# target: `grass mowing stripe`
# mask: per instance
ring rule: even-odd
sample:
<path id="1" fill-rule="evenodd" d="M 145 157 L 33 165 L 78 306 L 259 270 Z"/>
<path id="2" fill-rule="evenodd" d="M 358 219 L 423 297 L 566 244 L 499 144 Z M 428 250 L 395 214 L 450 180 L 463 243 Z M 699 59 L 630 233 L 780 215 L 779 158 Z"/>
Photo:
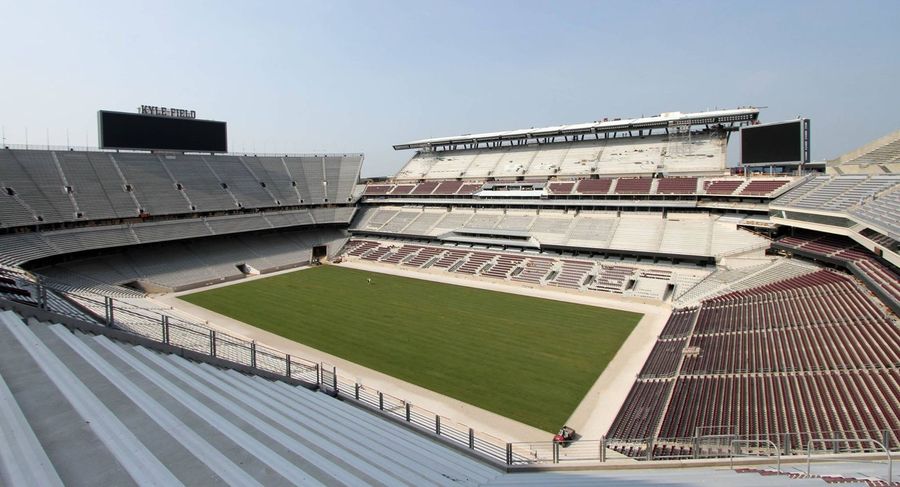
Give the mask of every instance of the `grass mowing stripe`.
<path id="1" fill-rule="evenodd" d="M 567 419 L 641 318 L 640 314 L 337 267 L 325 266 L 182 296 L 184 300 L 345 359 L 553 433 Z"/>

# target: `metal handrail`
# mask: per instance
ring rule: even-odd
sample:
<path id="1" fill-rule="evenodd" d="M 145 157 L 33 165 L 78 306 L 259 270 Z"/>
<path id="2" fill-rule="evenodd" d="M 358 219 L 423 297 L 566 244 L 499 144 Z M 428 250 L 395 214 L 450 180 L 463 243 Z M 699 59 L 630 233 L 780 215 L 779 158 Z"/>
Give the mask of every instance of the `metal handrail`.
<path id="1" fill-rule="evenodd" d="M 811 476 L 811 468 L 812 446 L 813 442 L 832 443 L 836 443 L 852 441 L 846 438 L 809 438 L 807 449 L 806 474 L 807 478 Z M 893 459 L 889 448 L 881 442 L 873 439 L 861 439 L 857 438 L 851 440 L 858 442 L 865 442 L 873 444 L 884 450 L 888 459 L 888 472 L 887 477 L 888 485 L 893 485 L 892 479 L 893 475 L 892 466 Z"/>
<path id="2" fill-rule="evenodd" d="M 772 446 L 776 452 L 777 462 L 777 472 L 781 474 L 781 452 L 778 446 L 770 440 L 746 440 L 736 439 L 731 441 L 731 454 L 729 455 L 730 461 L 730 469 L 734 471 L 734 466 L 735 446 L 738 444 L 743 444 L 750 446 L 753 444 L 766 444 Z"/>

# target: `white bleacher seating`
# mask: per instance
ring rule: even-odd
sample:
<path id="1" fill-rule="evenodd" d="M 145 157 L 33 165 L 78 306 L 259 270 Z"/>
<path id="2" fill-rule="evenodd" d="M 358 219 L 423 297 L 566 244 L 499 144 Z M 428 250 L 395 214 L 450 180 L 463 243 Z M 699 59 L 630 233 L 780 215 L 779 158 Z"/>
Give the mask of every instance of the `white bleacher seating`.
<path id="1" fill-rule="evenodd" d="M 136 199 L 134 192 L 125 191 L 128 181 L 122 178 L 122 173 L 116 164 L 111 153 L 101 153 L 87 152 L 86 155 L 97 176 L 99 182 L 111 204 L 113 209 L 118 217 L 122 218 L 135 217 L 139 214 L 140 203 Z M 76 186 L 76 202 L 78 198 L 78 190 Z M 152 159 L 148 163 L 155 163 Z"/>
<path id="2" fill-rule="evenodd" d="M 870 223 L 880 228 L 884 229 L 888 236 L 896 240 L 900 240 L 900 222 L 897 217 L 900 213 L 900 191 L 896 190 L 890 192 L 870 199 L 863 204 L 851 209 L 850 212 L 853 216 Z"/>
<path id="3" fill-rule="evenodd" d="M 183 238 L 208 236 L 213 234 L 209 227 L 201 220 L 182 220 L 166 221 L 150 224 L 137 224 L 130 226 L 140 243 L 147 243 L 171 240 Z"/>
<path id="4" fill-rule="evenodd" d="M 3 414 L 4 428 L 16 427 L 15 445 L 3 445 L 3 479 L 40 485 L 122 485 L 131 483 L 262 485 L 301 483 L 305 485 L 439 484 L 455 478 L 473 484 L 483 484 L 501 475 L 500 471 L 395 424 L 320 393 L 195 362 L 97 336 L 74 333 L 60 325 L 32 322 L 27 325 L 12 312 L 0 312 L 0 371 L 4 383 L 0 388 L 6 410 L 30 412 Z M 10 470 L 7 451 L 21 451 L 21 460 Z M 84 462 L 85 451 L 91 451 L 90 462 Z"/>
<path id="5" fill-rule="evenodd" d="M 419 235 L 428 235 L 433 226 L 448 213 L 445 211 L 428 211 L 426 210 L 416 216 L 414 220 L 408 225 L 404 231 L 404 233 Z"/>
<path id="6" fill-rule="evenodd" d="M 769 244 L 766 239 L 737 228 L 735 224 L 742 218 L 715 217 L 703 214 L 673 214 L 666 220 L 661 215 L 638 212 L 596 212 L 583 211 L 573 216 L 546 210 L 539 213 L 533 210 L 511 210 L 506 213 L 484 210 L 473 213 L 462 209 L 446 212 L 424 213 L 416 207 L 367 207 L 351 228 L 360 231 L 368 230 L 391 233 L 430 236 L 439 235 L 459 228 L 527 231 L 543 244 L 557 244 L 583 248 L 635 250 L 673 254 L 719 256 L 761 248 Z"/>
<path id="7" fill-rule="evenodd" d="M 499 213 L 493 213 L 489 212 L 477 212 L 464 225 L 465 228 L 483 229 L 492 229 L 503 217 L 503 215 Z"/>
<path id="8" fill-rule="evenodd" d="M 48 244 L 59 253 L 66 253 L 100 248 L 126 246 L 138 243 L 134 235 L 126 225 L 115 225 L 113 226 L 79 228 L 71 230 L 63 230 L 43 233 L 43 235 Z"/>
<path id="9" fill-rule="evenodd" d="M 111 219 L 119 216 L 103 185 L 104 175 L 98 174 L 85 152 L 59 152 L 56 153 L 68 185 L 72 188 L 73 196 L 78 206 L 78 211 L 82 213 L 85 220 Z M 124 193 L 121 182 L 112 188 L 126 198 L 126 208 L 133 208 L 134 204 Z M 136 212 L 132 211 L 131 216 Z"/>
<path id="10" fill-rule="evenodd" d="M 536 217 L 532 214 L 521 214 L 512 212 L 508 212 L 500 221 L 496 226 L 496 228 L 501 230 L 524 231 L 528 231 Z"/>
<path id="11" fill-rule="evenodd" d="M 160 161 L 172 175 L 175 181 L 182 186 L 184 192 L 197 211 L 211 211 L 237 208 L 237 200 L 233 192 L 238 188 L 223 188 L 219 179 L 212 171 L 207 163 L 201 156 L 175 155 L 166 155 L 161 157 Z"/>
<path id="12" fill-rule="evenodd" d="M 191 212 L 190 204 L 182 191 L 177 190 L 176 183 L 157 155 L 149 157 L 145 154 L 127 153 L 118 153 L 110 156 L 125 178 L 131 186 L 133 192 L 145 213 L 153 215 L 165 215 Z"/>
<path id="13" fill-rule="evenodd" d="M 313 217 L 309 210 L 303 209 L 305 210 L 298 210 L 282 212 L 268 212 L 263 215 L 263 217 L 273 228 L 301 225 L 309 225 L 314 223 Z"/>
<path id="14" fill-rule="evenodd" d="M 47 222 L 71 220 L 75 218 L 76 211 L 65 191 L 64 185 L 53 161 L 50 153 L 43 151 L 20 151 L 0 150 L 0 179 L 6 187 L 11 188 L 19 199 L 27 204 L 32 210 L 36 216 Z"/>
<path id="15" fill-rule="evenodd" d="M 16 195 L 9 195 L 4 188 L 0 188 L 0 227 L 13 227 L 33 225 L 38 222 L 37 217 L 30 208 L 26 207 Z"/>
<path id="16" fill-rule="evenodd" d="M 347 238 L 341 230 L 297 230 L 257 235 L 243 234 L 236 238 L 187 240 L 160 244 L 151 251 L 140 248 L 128 248 L 99 257 L 93 257 L 36 269 L 37 273 L 59 282 L 65 283 L 67 289 L 93 290 L 99 287 L 102 294 L 107 294 L 110 289 L 100 284 L 115 285 L 141 280 L 146 280 L 167 288 L 178 289 L 193 286 L 200 283 L 215 282 L 243 276 L 236 266 L 240 264 L 248 264 L 261 272 L 304 264 L 310 262 L 312 246 L 325 245 L 331 256 L 338 251 Z M 126 293 L 130 292 L 123 288 L 116 288 Z"/>
<path id="17" fill-rule="evenodd" d="M 669 174 L 722 172 L 725 166 L 725 138 L 713 135 L 697 135 L 689 141 L 670 141 L 667 135 L 654 135 L 640 138 L 588 139 L 582 141 L 497 148 L 417 152 L 395 176 L 397 181 L 467 178 L 513 177 L 584 176 L 591 174 L 622 175 L 650 175 L 662 168 Z"/>
<path id="18" fill-rule="evenodd" d="M 662 234 L 666 221 L 659 215 L 646 216 L 639 214 L 624 214 L 620 217 L 613 236 L 609 244 L 610 248 L 627 250 L 658 251 Z"/>
<path id="19" fill-rule="evenodd" d="M 301 156 L 266 158 L 221 155 L 211 156 L 176 154 L 161 155 L 137 152 L 99 152 L 3 149 L 0 153 L 0 184 L 2 188 L 0 228 L 45 223 L 53 223 L 137 217 L 142 209 L 146 215 L 190 214 L 196 212 L 233 210 L 237 208 L 267 208 L 300 204 L 347 203 L 352 201 L 362 159 L 361 155 Z"/>
<path id="20" fill-rule="evenodd" d="M 570 226 L 574 220 L 572 216 L 559 215 L 547 212 L 541 212 L 535 219 L 531 227 L 530 231 L 542 244 L 563 244 L 566 240 L 566 236 L 570 231 Z"/>
<path id="21" fill-rule="evenodd" d="M 708 236 L 712 230 L 713 220 L 710 216 L 702 214 L 698 215 L 692 214 L 677 214 L 669 213 L 660 241 L 658 252 L 671 254 L 704 255 L 710 255 Z"/>
<path id="22" fill-rule="evenodd" d="M 265 229 L 271 228 L 269 224 L 262 216 L 254 215 L 236 215 L 232 216 L 226 216 L 209 218 L 206 222 L 213 233 L 218 235 L 232 233 Z"/>
<path id="23" fill-rule="evenodd" d="M 568 238 L 567 245 L 579 247 L 596 247 L 603 248 L 608 246 L 614 234 L 616 227 L 619 223 L 617 219 L 612 216 L 607 216 L 599 215 L 595 216 L 586 213 L 582 213 L 575 217 L 568 229 Z"/>

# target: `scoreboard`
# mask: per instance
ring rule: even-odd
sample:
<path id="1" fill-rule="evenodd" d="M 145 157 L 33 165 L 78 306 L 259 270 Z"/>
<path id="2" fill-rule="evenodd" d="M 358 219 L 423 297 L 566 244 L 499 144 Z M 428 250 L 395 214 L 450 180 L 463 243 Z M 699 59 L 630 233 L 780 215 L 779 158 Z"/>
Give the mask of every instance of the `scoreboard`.
<path id="1" fill-rule="evenodd" d="M 100 110 L 98 114 L 98 124 L 99 144 L 101 148 L 110 149 L 165 150 L 174 151 L 207 152 L 227 152 L 227 122 L 196 119 L 194 111 L 175 109 L 146 110 L 149 108 L 159 108 L 142 106 L 141 114 Z"/>
<path id="2" fill-rule="evenodd" d="M 749 126 L 741 128 L 741 164 L 783 164 L 805 163 L 809 162 L 809 119 L 798 119 L 790 121 Z"/>

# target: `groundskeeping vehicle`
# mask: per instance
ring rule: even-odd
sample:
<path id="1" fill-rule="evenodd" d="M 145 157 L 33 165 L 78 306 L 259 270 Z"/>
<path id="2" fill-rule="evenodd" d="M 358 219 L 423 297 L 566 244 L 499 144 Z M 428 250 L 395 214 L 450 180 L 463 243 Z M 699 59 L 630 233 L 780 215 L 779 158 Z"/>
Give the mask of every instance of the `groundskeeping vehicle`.
<path id="1" fill-rule="evenodd" d="M 557 443 L 564 447 L 568 447 L 571 442 L 575 440 L 575 430 L 567 426 L 563 426 L 559 431 L 553 438 L 554 443 Z"/>

